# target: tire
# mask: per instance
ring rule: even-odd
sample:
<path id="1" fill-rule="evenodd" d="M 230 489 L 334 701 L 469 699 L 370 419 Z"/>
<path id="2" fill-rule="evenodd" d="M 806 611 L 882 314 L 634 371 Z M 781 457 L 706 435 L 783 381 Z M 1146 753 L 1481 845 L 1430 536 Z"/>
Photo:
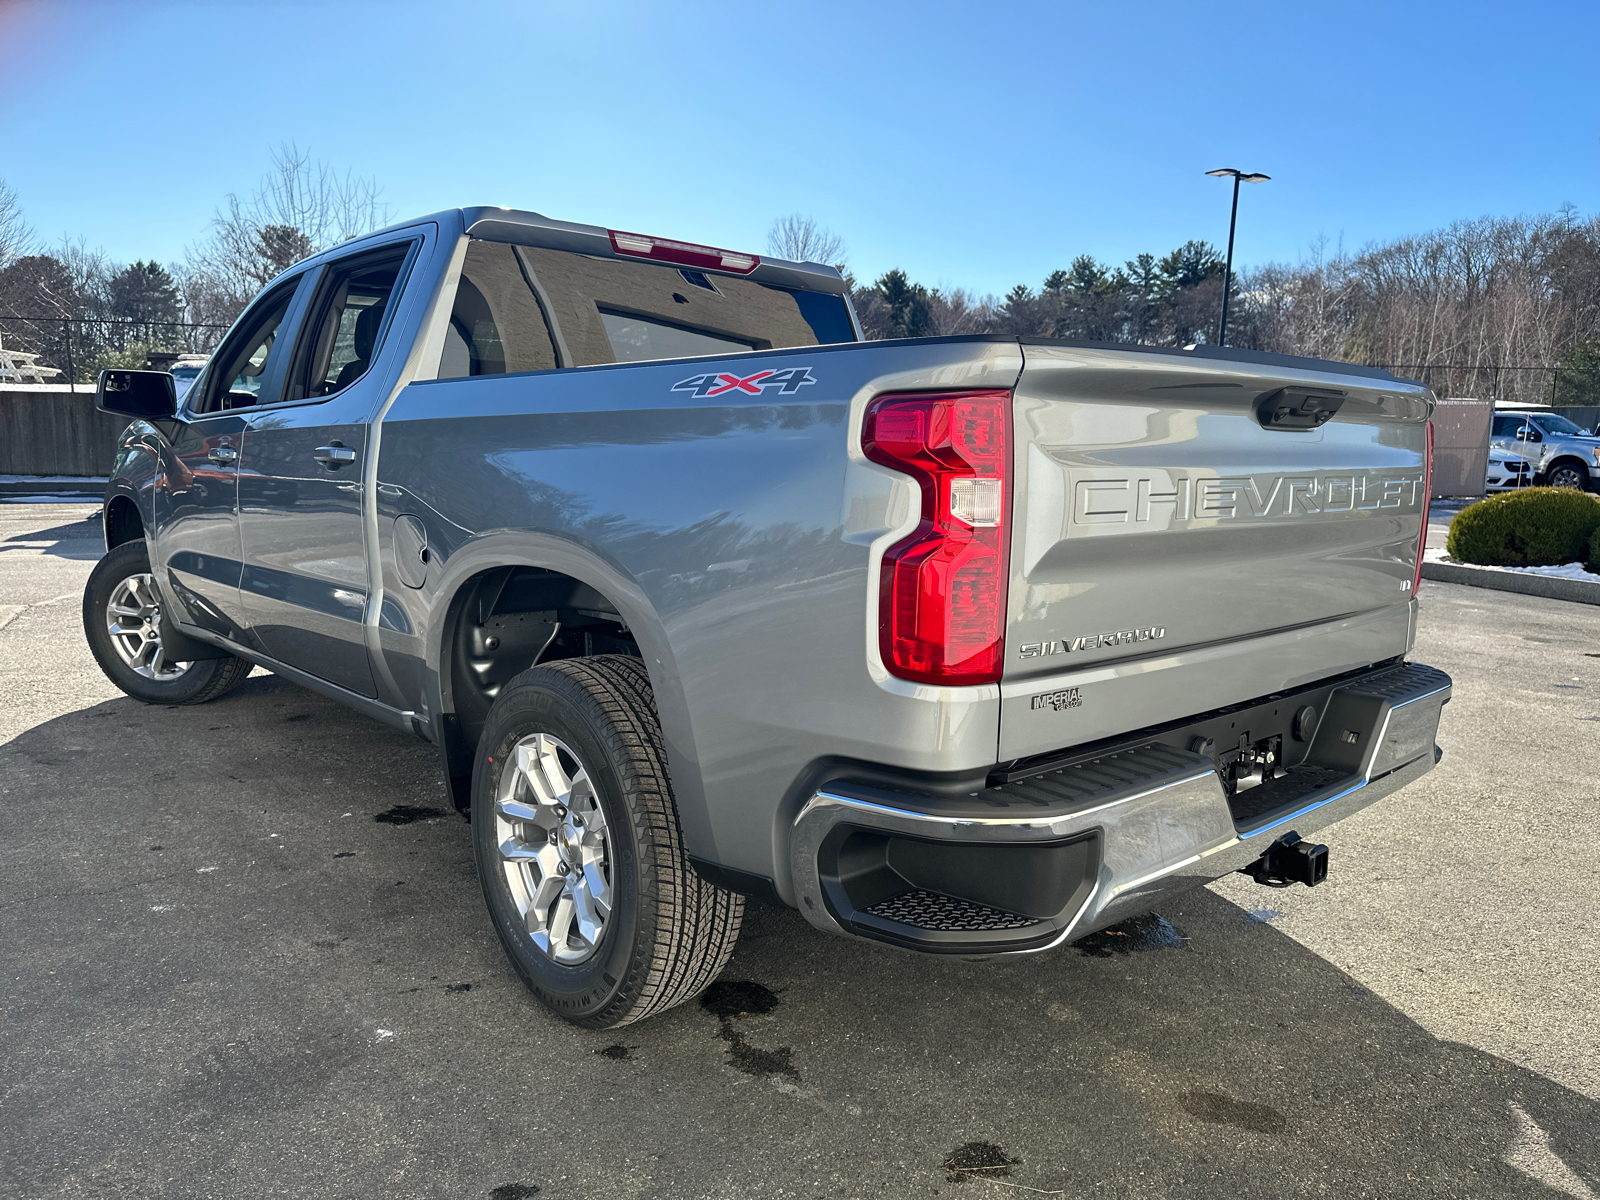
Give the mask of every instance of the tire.
<path id="1" fill-rule="evenodd" d="M 472 782 L 472 837 L 479 878 L 496 934 L 525 984 L 552 1012 L 578 1025 L 600 1029 L 626 1025 L 678 1005 L 703 991 L 723 969 L 734 949 L 743 914 L 743 897 L 701 880 L 685 857 L 650 681 L 642 661 L 618 654 L 565 660 L 527 670 L 505 684 L 490 710 L 477 751 Z"/>
<path id="2" fill-rule="evenodd" d="M 140 539 L 123 543 L 107 553 L 94 568 L 85 587 L 82 610 L 85 635 L 93 655 L 104 674 L 126 694 L 145 703 L 161 705 L 193 705 L 213 700 L 234 689 L 250 674 L 253 664 L 233 656 L 185 663 L 166 663 L 159 634 L 161 597 L 151 572 L 146 543 Z"/>
<path id="3" fill-rule="evenodd" d="M 1572 464 L 1564 462 L 1558 464 L 1551 469 L 1547 477 L 1548 486 L 1560 488 L 1571 488 L 1583 491 L 1588 490 L 1588 474 L 1586 470 Z"/>

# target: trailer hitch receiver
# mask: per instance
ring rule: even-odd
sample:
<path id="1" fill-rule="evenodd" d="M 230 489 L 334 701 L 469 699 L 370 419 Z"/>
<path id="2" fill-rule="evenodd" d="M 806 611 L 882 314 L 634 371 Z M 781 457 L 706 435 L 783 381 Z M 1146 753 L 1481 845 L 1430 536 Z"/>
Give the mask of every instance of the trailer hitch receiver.
<path id="1" fill-rule="evenodd" d="M 1306 842 L 1293 830 L 1276 840 L 1261 857 L 1240 870 L 1265 886 L 1283 888 L 1298 882 L 1312 888 L 1326 879 L 1329 862 L 1327 845 Z"/>

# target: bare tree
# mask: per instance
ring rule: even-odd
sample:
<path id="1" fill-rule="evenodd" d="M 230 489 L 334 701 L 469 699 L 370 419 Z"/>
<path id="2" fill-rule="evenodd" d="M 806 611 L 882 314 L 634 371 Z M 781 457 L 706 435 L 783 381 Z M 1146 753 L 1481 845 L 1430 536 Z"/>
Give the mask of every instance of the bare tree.
<path id="1" fill-rule="evenodd" d="M 0 178 L 0 269 L 33 252 L 36 240 L 34 233 L 24 219 L 20 203 L 15 192 Z"/>
<path id="2" fill-rule="evenodd" d="M 388 221 L 388 207 L 379 201 L 380 189 L 374 180 L 343 174 L 289 142 L 273 151 L 271 168 L 246 200 L 231 192 L 212 220 L 209 239 L 188 250 L 188 261 L 179 281 L 191 320 L 228 324 L 261 287 L 296 261 L 378 227 Z"/>
<path id="3" fill-rule="evenodd" d="M 844 268 L 846 248 L 841 238 L 817 223 L 814 219 L 797 214 L 791 214 L 774 220 L 767 237 L 768 251 L 775 256 L 797 262 L 814 262 Z"/>
<path id="4" fill-rule="evenodd" d="M 1299 266 L 1273 265 L 1241 274 L 1234 342 L 1247 347 L 1386 366 L 1426 379 L 1439 393 L 1530 400 L 1548 399 L 1551 383 L 1546 367 L 1600 336 L 1600 218 L 1583 221 L 1570 211 L 1556 215 L 1459 221 L 1444 229 L 1366 248 L 1358 254 L 1325 256 L 1321 245 Z"/>

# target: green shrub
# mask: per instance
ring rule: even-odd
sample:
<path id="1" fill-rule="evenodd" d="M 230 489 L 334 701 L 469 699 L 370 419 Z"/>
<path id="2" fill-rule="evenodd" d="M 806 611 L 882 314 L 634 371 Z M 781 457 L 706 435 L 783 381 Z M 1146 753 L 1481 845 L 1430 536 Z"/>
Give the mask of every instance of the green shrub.
<path id="1" fill-rule="evenodd" d="M 1600 530 L 1600 499 L 1575 489 L 1533 488 L 1493 496 L 1467 507 L 1452 521 L 1447 542 L 1448 554 L 1463 563 L 1498 566 L 1554 566 L 1589 559 L 1594 552 L 1594 538 Z"/>
<path id="2" fill-rule="evenodd" d="M 1589 541 L 1586 565 L 1591 572 L 1600 572 L 1600 528 L 1597 528 Z"/>

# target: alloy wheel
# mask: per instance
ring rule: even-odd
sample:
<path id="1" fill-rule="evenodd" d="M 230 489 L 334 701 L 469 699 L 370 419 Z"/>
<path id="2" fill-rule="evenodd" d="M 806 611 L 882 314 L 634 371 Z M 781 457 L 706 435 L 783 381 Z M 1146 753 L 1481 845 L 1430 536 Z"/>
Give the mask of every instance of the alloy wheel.
<path id="1" fill-rule="evenodd" d="M 161 598 L 153 576 L 148 573 L 135 573 L 119 581 L 113 590 L 106 607 L 106 625 L 112 647 L 125 665 L 141 677 L 161 682 L 171 682 L 183 676 L 193 663 L 172 661 L 166 657 L 160 634 Z"/>
<path id="2" fill-rule="evenodd" d="M 565 965 L 581 964 L 595 952 L 612 909 L 613 892 L 607 823 L 588 773 L 572 749 L 553 735 L 538 733 L 520 739 L 501 765 L 495 801 L 495 837 L 506 881 L 530 939 L 548 958 Z"/>

